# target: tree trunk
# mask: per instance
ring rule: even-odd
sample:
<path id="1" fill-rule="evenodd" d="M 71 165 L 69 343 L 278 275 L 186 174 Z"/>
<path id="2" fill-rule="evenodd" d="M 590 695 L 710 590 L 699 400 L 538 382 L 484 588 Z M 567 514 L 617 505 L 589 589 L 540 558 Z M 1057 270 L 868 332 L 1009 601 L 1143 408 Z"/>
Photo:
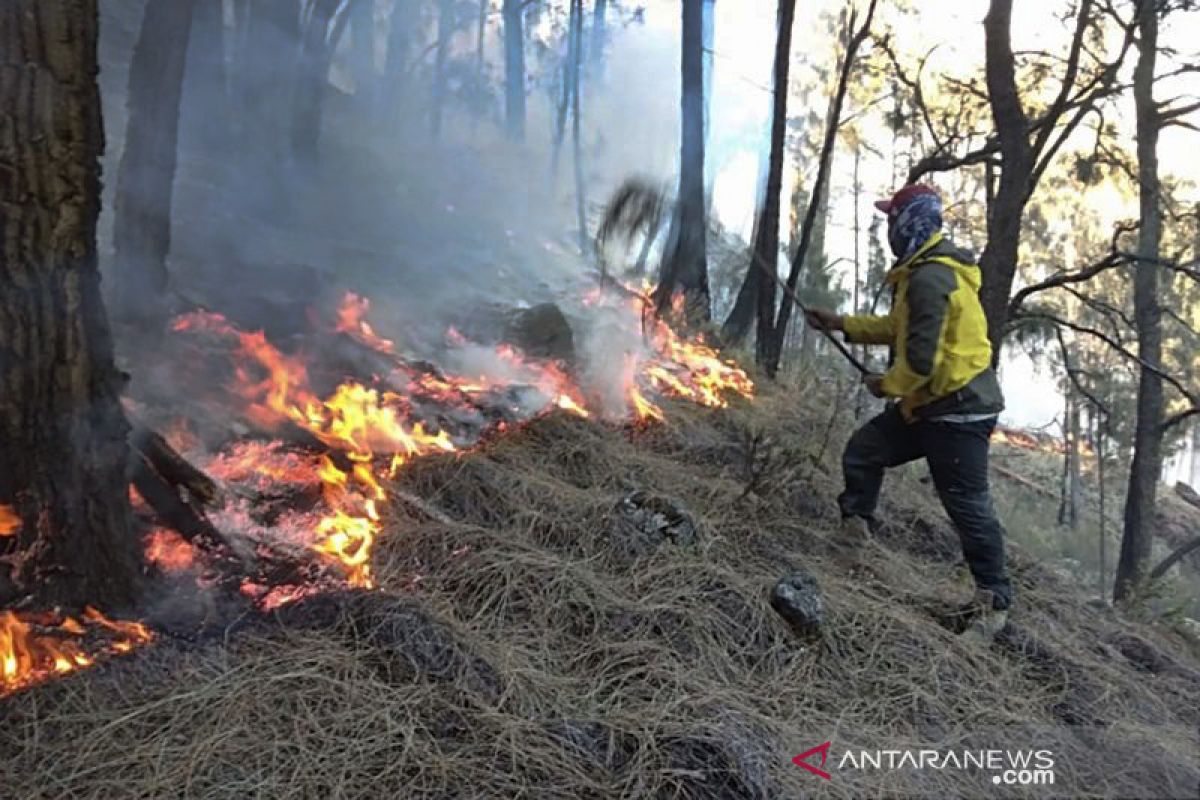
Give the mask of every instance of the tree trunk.
<path id="1" fill-rule="evenodd" d="M 131 607 L 138 599 L 143 583 L 140 548 L 131 528 L 128 494 L 126 423 L 119 400 L 123 377 L 115 367 L 97 265 L 96 228 L 100 202 L 99 159 L 103 145 L 97 58 L 98 13 L 95 0 L 7 0 L 0 4 L 0 114 L 5 132 L 0 150 L 0 310 L 0 480 L 0 503 L 12 506 L 22 523 L 15 535 L 0 538 L 1 569 L 20 593 L 35 593 L 40 603 L 77 609 L 88 603 L 108 608 Z"/>
<path id="2" fill-rule="evenodd" d="M 1099 522 L 1098 553 L 1099 565 L 1098 572 L 1099 596 L 1101 600 L 1105 600 L 1107 588 L 1107 525 L 1105 462 L 1106 455 L 1105 442 L 1107 420 L 1099 408 L 1094 408 L 1095 420 L 1095 444 L 1097 463 L 1097 476 L 1099 507 Z"/>
<path id="3" fill-rule="evenodd" d="M 382 98 L 379 114 L 388 128 L 393 128 L 400 115 L 404 83 L 407 77 L 410 28 L 406 24 L 407 4 L 408 0 L 395 0 L 389 20 L 389 24 L 384 71 L 384 85 L 379 93 Z"/>
<path id="4" fill-rule="evenodd" d="M 525 37 L 523 27 L 523 0 L 504 0 L 503 15 L 505 47 L 506 113 L 507 131 L 510 138 L 515 141 L 524 141 L 526 122 L 525 63 Z"/>
<path id="5" fill-rule="evenodd" d="M 589 252 L 589 238 L 586 214 L 586 201 L 585 184 L 582 159 L 581 122 L 581 84 L 583 37 L 583 0 L 572 0 L 573 35 L 575 44 L 570 70 L 570 82 L 572 97 L 574 175 L 575 177 L 577 222 L 580 252 L 585 255 Z"/>
<path id="6" fill-rule="evenodd" d="M 1162 353 L 1161 309 L 1158 302 L 1159 267 L 1157 263 L 1161 234 L 1161 215 L 1157 147 L 1160 125 L 1153 94 L 1158 32 L 1157 3 L 1143 2 L 1138 9 L 1139 57 L 1134 74 L 1134 96 L 1137 113 L 1136 127 L 1140 202 L 1140 223 L 1137 253 L 1140 259 L 1134 276 L 1134 301 L 1139 355 L 1144 363 L 1158 367 Z M 1156 370 L 1142 368 L 1140 372 L 1134 449 L 1125 509 L 1123 534 L 1114 590 L 1114 599 L 1119 601 L 1128 597 L 1145 574 L 1152 547 L 1157 485 L 1161 471 L 1164 406 L 1162 379 Z"/>
<path id="7" fill-rule="evenodd" d="M 228 128 L 231 111 L 228 94 L 228 75 L 226 67 L 226 42 L 222 4 L 209 2 L 196 3 L 192 0 L 193 8 L 192 22 L 181 95 L 179 128 L 188 133 L 201 151 L 217 160 L 223 160 L 229 138 Z"/>
<path id="8" fill-rule="evenodd" d="M 448 79 L 446 66 L 449 54 L 450 39 L 453 34 L 455 22 L 455 5 L 453 0 L 438 0 L 437 9 L 437 37 L 435 53 L 434 79 L 432 92 L 431 131 L 435 139 L 441 136 Z"/>
<path id="9" fill-rule="evenodd" d="M 328 42 L 329 26 L 340 0 L 316 0 L 310 17 L 305 28 L 295 84 L 292 118 L 292 148 L 296 164 L 304 166 L 312 164 L 317 157 L 321 130 L 324 102 L 328 86 L 328 75 L 331 62 L 333 45 Z"/>
<path id="10" fill-rule="evenodd" d="M 1002 164 L 999 182 L 989 208 L 987 244 L 979 260 L 983 278 L 980 297 L 988 322 L 994 360 L 998 362 L 1008 303 L 1017 269 L 1023 213 L 1034 165 L 1034 156 L 1027 134 L 1028 122 L 1016 85 L 1015 62 L 1011 42 L 1011 24 L 1013 0 L 992 0 L 984 22 L 986 75 L 989 101 L 1000 145 Z"/>
<path id="11" fill-rule="evenodd" d="M 681 145 L 680 186 L 678 204 L 678 235 L 673 246 L 669 248 L 656 298 L 658 311 L 665 310 L 677 290 L 685 294 L 688 319 L 693 322 L 707 322 L 711 313 L 706 259 L 705 146 L 704 142 L 703 39 L 702 21 L 703 0 L 682 0 L 681 105 Z"/>
<path id="12" fill-rule="evenodd" d="M 795 11 L 795 0 L 780 0 L 777 18 L 777 34 L 773 72 L 772 117 L 767 176 L 764 196 L 759 198 L 759 209 L 751 255 L 746 277 L 732 311 L 724 324 L 723 337 L 726 342 L 735 344 L 744 339 L 752 320 L 757 314 L 758 324 L 756 354 L 761 364 L 764 354 L 764 345 L 769 342 L 775 314 L 776 284 L 764 272 L 777 271 L 783 164 L 787 127 L 787 104 L 790 75 L 791 43 Z"/>
<path id="13" fill-rule="evenodd" d="M 360 102 L 367 98 L 374 84 L 375 66 L 375 0 L 353 0 L 348 12 L 352 39 L 349 66 L 354 81 L 356 99 Z"/>
<path id="14" fill-rule="evenodd" d="M 1074 529 L 1078 527 L 1078 512 L 1080 500 L 1080 440 L 1079 403 L 1069 388 L 1064 393 L 1065 398 L 1064 413 L 1064 455 L 1063 472 L 1058 515 L 1058 524 Z"/>
<path id="15" fill-rule="evenodd" d="M 607 41 L 607 0 L 595 0 L 593 12 L 593 21 L 589 57 L 589 61 L 592 72 L 597 78 L 602 78 L 604 70 L 604 58 Z"/>
<path id="16" fill-rule="evenodd" d="M 168 310 L 164 298 L 168 284 L 167 259 L 170 247 L 172 191 L 176 168 L 181 93 L 194 0 L 151 0 L 146 7 L 129 74 L 127 103 L 128 119 L 124 148 L 119 166 L 115 204 L 114 235 L 116 289 L 112 296 L 120 316 L 151 327 L 155 321 L 161 322 Z"/>

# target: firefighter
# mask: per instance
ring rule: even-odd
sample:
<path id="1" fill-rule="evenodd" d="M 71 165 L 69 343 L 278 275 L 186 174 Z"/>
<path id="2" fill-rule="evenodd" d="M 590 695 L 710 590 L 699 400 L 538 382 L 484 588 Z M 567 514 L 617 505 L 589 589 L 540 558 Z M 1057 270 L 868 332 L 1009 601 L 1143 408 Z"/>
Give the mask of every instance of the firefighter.
<path id="1" fill-rule="evenodd" d="M 936 191 L 927 185 L 910 185 L 874 205 L 888 217 L 888 241 L 897 261 L 885 277 L 894 298 L 890 313 L 880 316 L 862 315 L 844 316 L 822 309 L 806 311 L 807 323 L 814 328 L 842 332 L 848 342 L 892 346 L 891 364 L 885 373 L 865 376 L 864 383 L 871 395 L 890 400 L 884 411 L 855 432 L 843 454 L 844 490 L 838 499 L 842 515 L 843 543 L 854 548 L 869 540 L 879 526 L 875 514 L 885 470 L 924 457 L 943 507 L 956 528 L 977 589 L 968 608 L 967 636 L 988 642 L 1004 627 L 1014 594 L 1005 566 L 1004 531 L 994 509 L 988 486 L 989 440 L 1003 406 L 1003 396 L 993 367 L 987 323 L 978 295 L 982 276 L 972 254 L 955 246 L 942 232 L 942 202 Z"/>

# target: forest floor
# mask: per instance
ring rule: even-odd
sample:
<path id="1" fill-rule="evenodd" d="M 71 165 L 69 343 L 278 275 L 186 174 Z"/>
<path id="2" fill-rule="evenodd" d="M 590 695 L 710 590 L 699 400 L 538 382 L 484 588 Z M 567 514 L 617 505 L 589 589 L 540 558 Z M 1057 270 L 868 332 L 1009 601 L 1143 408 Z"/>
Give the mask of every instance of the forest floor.
<path id="1" fill-rule="evenodd" d="M 835 385 L 813 381 L 803 391 L 766 388 L 756 400 L 716 411 L 668 402 L 666 422 L 628 427 L 551 413 L 465 453 L 417 460 L 399 476 L 398 485 L 437 510 L 440 522 L 406 502 L 391 506 L 373 558 L 380 591 L 320 598 L 196 641 L 164 637 L 140 651 L 0 701 L 0 783 L 5 797 L 270 797 L 673 797 L 688 798 L 863 797 L 1194 797 L 1200 784 L 1200 651 L 1166 624 L 1137 623 L 1089 601 L 1080 588 L 1013 545 L 1010 560 L 1020 596 L 1009 627 L 990 648 L 964 643 L 953 632 L 952 610 L 971 590 L 953 535 L 916 467 L 891 478 L 884 501 L 890 523 L 870 549 L 853 558 L 833 550 L 837 456 L 850 420 L 828 427 L 829 408 L 844 401 Z M 841 763 L 847 750 L 1050 750 L 1053 755 L 1054 787 L 997 787 L 991 770 L 854 768 Z M 637 490 L 674 499 L 694 517 L 699 537 L 691 544 L 636 538 L 616 521 L 621 500 Z M 815 644 L 800 640 L 768 604 L 769 589 L 783 575 L 801 566 L 817 578 L 828 610 L 823 635 Z M 792 757 L 831 740 L 826 780 L 792 763 Z"/>

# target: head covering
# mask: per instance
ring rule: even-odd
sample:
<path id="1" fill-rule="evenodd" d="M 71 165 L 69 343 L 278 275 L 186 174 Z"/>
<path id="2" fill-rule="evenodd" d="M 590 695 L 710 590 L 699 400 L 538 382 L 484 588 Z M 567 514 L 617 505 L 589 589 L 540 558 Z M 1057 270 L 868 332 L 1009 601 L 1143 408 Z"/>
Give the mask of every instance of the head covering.
<path id="1" fill-rule="evenodd" d="M 920 183 L 904 187 L 888 199 L 877 201 L 874 206 L 888 215 L 888 240 L 894 255 L 901 261 L 910 257 L 942 227 L 942 205 L 940 197 L 932 187 Z"/>

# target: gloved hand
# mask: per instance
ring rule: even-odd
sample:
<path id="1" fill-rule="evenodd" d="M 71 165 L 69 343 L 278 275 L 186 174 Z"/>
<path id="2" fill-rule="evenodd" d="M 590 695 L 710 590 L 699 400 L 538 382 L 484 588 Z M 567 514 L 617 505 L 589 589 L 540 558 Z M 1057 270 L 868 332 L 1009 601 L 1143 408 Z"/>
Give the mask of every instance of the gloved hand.
<path id="1" fill-rule="evenodd" d="M 844 329 L 843 324 L 843 316 L 834 312 L 823 309 L 809 309 L 804 312 L 807 324 L 814 329 L 830 331 L 840 331 Z"/>

